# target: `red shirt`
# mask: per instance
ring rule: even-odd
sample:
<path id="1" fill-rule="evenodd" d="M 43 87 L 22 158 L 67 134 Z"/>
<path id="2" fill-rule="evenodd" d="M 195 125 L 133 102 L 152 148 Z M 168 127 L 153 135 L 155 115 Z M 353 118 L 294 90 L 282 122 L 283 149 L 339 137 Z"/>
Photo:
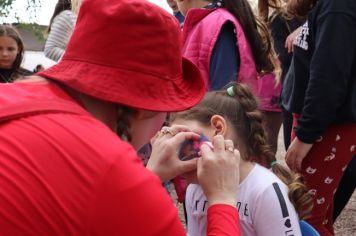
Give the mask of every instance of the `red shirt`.
<path id="1" fill-rule="evenodd" d="M 88 114 L 75 114 L 63 112 L 43 113 L 11 120 L 0 124 L 0 235 L 99 235 L 132 235 L 136 236 L 147 235 L 186 235 L 180 222 L 177 211 L 168 195 L 162 187 L 158 177 L 144 168 L 135 151 L 130 145 L 122 141 L 105 125 Z M 0 85 L 0 108 L 25 101 L 41 100 L 64 100 L 81 107 L 59 88 L 51 83 L 20 83 Z M 228 214 L 238 229 L 234 208 L 218 205 L 218 212 Z M 229 222 L 216 214 L 212 214 L 213 219 L 222 221 L 221 227 Z M 235 230 L 231 235 L 237 235 Z"/>

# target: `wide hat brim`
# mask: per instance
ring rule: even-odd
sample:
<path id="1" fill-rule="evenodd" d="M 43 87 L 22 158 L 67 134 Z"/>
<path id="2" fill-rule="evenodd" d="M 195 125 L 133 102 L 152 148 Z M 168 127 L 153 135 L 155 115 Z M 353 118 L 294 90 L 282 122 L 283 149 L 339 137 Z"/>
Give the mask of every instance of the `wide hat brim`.
<path id="1" fill-rule="evenodd" d="M 121 68 L 102 65 L 76 60 L 64 59 L 57 64 L 38 74 L 40 75 L 62 83 L 70 87 L 75 90 L 96 98 L 102 100 L 137 108 L 154 111 L 171 112 L 185 110 L 197 104 L 203 97 L 206 91 L 205 85 L 201 77 L 199 70 L 188 60 L 182 57 L 182 69 L 183 73 L 174 79 L 168 79 L 148 73 Z"/>

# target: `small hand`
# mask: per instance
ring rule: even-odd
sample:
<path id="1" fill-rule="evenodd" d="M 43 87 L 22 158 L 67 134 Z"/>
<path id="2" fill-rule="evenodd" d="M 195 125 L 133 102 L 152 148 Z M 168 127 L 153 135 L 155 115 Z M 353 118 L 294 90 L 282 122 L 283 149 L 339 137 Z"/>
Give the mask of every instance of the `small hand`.
<path id="1" fill-rule="evenodd" d="M 296 137 L 292 142 L 287 151 L 286 156 L 286 162 L 289 167 L 294 171 L 297 172 L 301 172 L 301 170 L 302 162 L 310 150 L 312 148 L 313 144 L 308 144 L 301 141 Z"/>
<path id="2" fill-rule="evenodd" d="M 152 152 L 149 160 L 146 167 L 152 171 L 159 176 L 162 182 L 172 179 L 177 176 L 187 172 L 192 171 L 196 169 L 197 163 L 196 159 L 185 161 L 181 161 L 177 155 L 177 151 L 179 147 L 185 140 L 190 139 L 199 139 L 199 135 L 195 133 L 190 131 L 188 127 L 180 125 L 175 125 L 171 127 L 163 127 L 161 131 L 151 140 L 152 146 Z"/>
<path id="3" fill-rule="evenodd" d="M 301 30 L 301 27 L 299 27 L 288 36 L 285 43 L 285 48 L 289 49 L 288 50 L 288 53 L 292 53 L 293 51 L 293 49 L 294 43 Z"/>

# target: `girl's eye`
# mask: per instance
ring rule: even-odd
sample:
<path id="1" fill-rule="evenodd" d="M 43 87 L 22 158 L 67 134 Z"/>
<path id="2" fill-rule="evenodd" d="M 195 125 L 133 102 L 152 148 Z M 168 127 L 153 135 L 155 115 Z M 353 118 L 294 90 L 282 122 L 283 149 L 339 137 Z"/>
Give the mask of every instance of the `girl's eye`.
<path id="1" fill-rule="evenodd" d="M 12 51 L 16 50 L 14 47 L 10 47 L 9 49 L 8 47 L 8 51 Z"/>

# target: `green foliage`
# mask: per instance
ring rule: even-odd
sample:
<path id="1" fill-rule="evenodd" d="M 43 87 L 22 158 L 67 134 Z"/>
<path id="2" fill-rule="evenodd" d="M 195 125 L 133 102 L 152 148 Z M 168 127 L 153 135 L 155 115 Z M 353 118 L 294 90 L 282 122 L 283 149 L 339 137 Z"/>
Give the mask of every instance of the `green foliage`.
<path id="1" fill-rule="evenodd" d="M 18 23 L 20 23 L 20 18 L 17 13 L 13 9 L 14 3 L 17 1 L 25 2 L 25 5 L 27 13 L 31 16 L 35 16 L 38 9 L 41 5 L 41 1 L 43 0 L 0 0 L 0 22 L 4 22 L 3 18 L 7 17 L 10 13 L 17 19 Z"/>
<path id="2" fill-rule="evenodd" d="M 32 33 L 41 41 L 45 40 L 44 39 L 44 35 L 45 33 L 43 27 L 40 26 L 36 23 L 24 23 L 21 19 L 17 12 L 15 12 L 13 7 L 15 2 L 15 1 L 19 1 L 24 2 L 26 9 L 27 13 L 30 17 L 30 19 L 31 19 L 36 16 L 37 12 L 41 5 L 41 0 L 0 0 L 0 23 L 6 22 L 5 18 L 11 14 L 15 20 L 16 21 L 6 23 L 15 23 L 19 27 L 31 32 Z"/>
<path id="3" fill-rule="evenodd" d="M 45 39 L 44 35 L 45 35 L 47 31 L 47 27 L 45 27 L 41 26 L 36 23 L 21 23 L 20 22 L 19 27 L 26 30 L 30 32 L 40 41 L 44 41 Z"/>
<path id="4" fill-rule="evenodd" d="M 13 0 L 0 0 L 0 17 L 6 16 L 11 9 L 12 3 L 15 1 Z"/>

